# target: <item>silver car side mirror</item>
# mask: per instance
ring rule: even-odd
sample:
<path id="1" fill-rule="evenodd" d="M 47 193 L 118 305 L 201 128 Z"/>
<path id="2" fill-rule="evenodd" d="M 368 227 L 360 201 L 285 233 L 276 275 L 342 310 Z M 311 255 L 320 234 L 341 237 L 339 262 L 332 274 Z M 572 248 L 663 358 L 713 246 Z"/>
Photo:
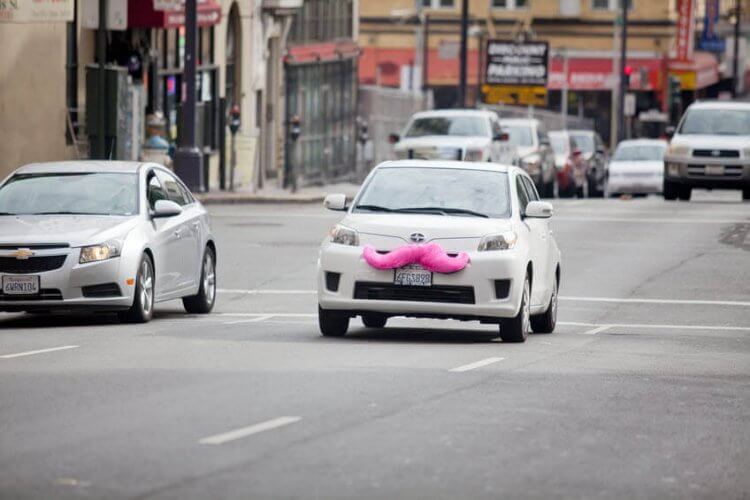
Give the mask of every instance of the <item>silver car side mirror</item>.
<path id="1" fill-rule="evenodd" d="M 553 214 L 553 206 L 549 202 L 541 201 L 532 201 L 527 204 L 525 211 L 525 217 L 530 218 L 550 218 Z"/>
<path id="2" fill-rule="evenodd" d="M 331 194 L 326 196 L 324 200 L 324 204 L 325 208 L 335 211 L 344 211 L 347 209 L 346 200 L 346 194 Z"/>
<path id="3" fill-rule="evenodd" d="M 152 215 L 153 218 L 167 218 L 179 215 L 183 211 L 181 206 L 175 202 L 170 200 L 159 200 L 156 201 Z"/>

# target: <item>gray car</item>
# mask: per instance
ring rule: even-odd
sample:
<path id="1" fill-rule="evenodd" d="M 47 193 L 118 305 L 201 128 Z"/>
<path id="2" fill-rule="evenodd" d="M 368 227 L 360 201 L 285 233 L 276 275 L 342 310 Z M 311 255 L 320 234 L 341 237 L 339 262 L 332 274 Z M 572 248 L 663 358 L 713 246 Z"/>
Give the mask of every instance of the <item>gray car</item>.
<path id="1" fill-rule="evenodd" d="M 78 161 L 34 164 L 21 167 L 0 184 L 0 311 L 99 310 L 117 312 L 124 322 L 147 322 L 153 317 L 154 303 L 180 298 L 189 313 L 209 313 L 213 308 L 216 295 L 216 247 L 207 212 L 178 178 L 166 168 L 153 163 Z"/>

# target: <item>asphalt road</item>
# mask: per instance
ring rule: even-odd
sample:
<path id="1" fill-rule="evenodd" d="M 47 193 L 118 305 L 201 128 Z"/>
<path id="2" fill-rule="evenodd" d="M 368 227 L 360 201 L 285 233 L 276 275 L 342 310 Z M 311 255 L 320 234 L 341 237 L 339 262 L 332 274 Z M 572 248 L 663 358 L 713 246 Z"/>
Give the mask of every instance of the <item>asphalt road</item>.
<path id="1" fill-rule="evenodd" d="M 738 193 L 697 192 L 693 202 L 666 203 L 660 199 L 558 201 L 553 225 L 564 257 L 559 326 L 553 335 L 534 335 L 523 345 L 503 345 L 493 327 L 461 322 L 395 319 L 383 330 L 365 330 L 357 320 L 346 339 L 324 339 L 317 334 L 314 272 L 318 244 L 338 216 L 315 206 L 228 206 L 212 208 L 219 245 L 220 296 L 214 315 L 186 317 L 178 303 L 163 304 L 149 325 L 120 325 L 110 316 L 56 316 L 0 315 L 0 498 L 383 498 L 750 498 L 750 204 L 742 204 Z"/>

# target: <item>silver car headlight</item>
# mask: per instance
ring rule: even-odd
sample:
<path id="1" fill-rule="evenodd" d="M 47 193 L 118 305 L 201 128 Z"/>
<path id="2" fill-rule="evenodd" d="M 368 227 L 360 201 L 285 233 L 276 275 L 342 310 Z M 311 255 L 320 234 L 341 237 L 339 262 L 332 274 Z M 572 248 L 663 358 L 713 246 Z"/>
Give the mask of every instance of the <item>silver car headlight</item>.
<path id="1" fill-rule="evenodd" d="M 102 244 L 83 247 L 81 249 L 79 261 L 80 264 L 101 261 L 121 256 L 121 244 L 118 242 L 113 240 Z"/>
<path id="2" fill-rule="evenodd" d="M 478 247 L 478 251 L 485 251 L 506 250 L 514 248 L 518 238 L 517 234 L 513 231 L 507 231 L 502 233 L 487 235 L 482 238 Z"/>
<path id="3" fill-rule="evenodd" d="M 482 161 L 483 157 L 483 149 L 467 149 L 464 156 L 464 161 Z"/>
<path id="4" fill-rule="evenodd" d="M 358 233 L 354 230 L 345 226 L 338 224 L 331 230 L 330 235 L 331 237 L 330 242 L 350 246 L 358 246 Z"/>
<path id="5" fill-rule="evenodd" d="M 670 144 L 668 151 L 669 156 L 688 156 L 690 153 L 690 147 L 686 145 L 674 144 Z"/>

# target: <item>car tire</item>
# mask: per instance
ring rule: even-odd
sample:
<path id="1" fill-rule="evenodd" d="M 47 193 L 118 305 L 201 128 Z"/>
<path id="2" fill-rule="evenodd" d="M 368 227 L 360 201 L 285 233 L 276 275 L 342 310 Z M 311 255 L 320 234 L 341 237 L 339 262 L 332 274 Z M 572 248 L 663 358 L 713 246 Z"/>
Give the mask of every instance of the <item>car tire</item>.
<path id="1" fill-rule="evenodd" d="M 541 334 L 551 333 L 554 331 L 556 324 L 558 304 L 558 283 L 556 278 L 553 282 L 553 290 L 547 310 L 542 314 L 531 316 L 530 321 L 531 328 L 534 333 Z"/>
<path id="2" fill-rule="evenodd" d="M 528 274 L 525 279 L 519 311 L 515 317 L 511 318 L 503 319 L 500 324 L 499 331 L 499 335 L 504 342 L 511 343 L 518 343 L 525 342 L 528 336 L 530 327 L 530 308 L 529 304 L 530 296 L 530 283 Z"/>
<path id="3" fill-rule="evenodd" d="M 680 192 L 680 186 L 672 182 L 664 181 L 663 188 L 663 195 L 664 199 L 669 201 L 673 201 L 677 199 Z"/>
<path id="4" fill-rule="evenodd" d="M 325 310 L 319 306 L 318 311 L 319 328 L 322 335 L 328 337 L 342 337 L 346 335 L 348 329 L 350 318 L 348 314 L 340 311 Z"/>
<path id="5" fill-rule="evenodd" d="M 683 201 L 689 201 L 691 198 L 692 188 L 689 186 L 681 186 L 678 195 L 679 199 Z"/>
<path id="6" fill-rule="evenodd" d="M 129 309 L 118 314 L 120 321 L 128 323 L 145 323 L 150 321 L 153 316 L 155 283 L 154 268 L 152 260 L 149 255 L 144 253 L 140 262 L 136 276 L 135 283 L 134 299 L 132 305 Z"/>
<path id="7" fill-rule="evenodd" d="M 744 188 L 742 191 L 742 197 L 743 201 L 750 201 L 750 188 Z"/>
<path id="8" fill-rule="evenodd" d="M 210 247 L 206 247 L 201 268 L 200 286 L 197 294 L 193 296 L 185 297 L 182 300 L 186 312 L 193 314 L 207 314 L 211 312 L 214 307 L 216 298 L 216 260 L 215 251 Z"/>
<path id="9" fill-rule="evenodd" d="M 385 315 L 377 313 L 368 313 L 362 315 L 361 319 L 365 327 L 370 328 L 384 328 L 386 325 L 388 319 Z"/>

